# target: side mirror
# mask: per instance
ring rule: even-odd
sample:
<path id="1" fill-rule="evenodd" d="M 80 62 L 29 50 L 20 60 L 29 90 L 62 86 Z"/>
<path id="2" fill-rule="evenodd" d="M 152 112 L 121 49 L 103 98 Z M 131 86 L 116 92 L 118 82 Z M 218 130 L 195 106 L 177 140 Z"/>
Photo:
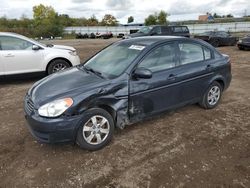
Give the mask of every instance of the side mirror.
<path id="1" fill-rule="evenodd" d="M 154 31 L 150 33 L 151 36 L 156 35 L 157 35 L 157 32 Z"/>
<path id="2" fill-rule="evenodd" d="M 40 49 L 40 47 L 36 45 L 34 45 L 31 47 L 33 48 L 31 49 L 36 51 Z"/>
<path id="3" fill-rule="evenodd" d="M 152 73 L 151 70 L 141 67 L 137 68 L 134 72 L 134 74 L 133 74 L 135 78 L 139 78 L 148 79 L 152 77 Z"/>

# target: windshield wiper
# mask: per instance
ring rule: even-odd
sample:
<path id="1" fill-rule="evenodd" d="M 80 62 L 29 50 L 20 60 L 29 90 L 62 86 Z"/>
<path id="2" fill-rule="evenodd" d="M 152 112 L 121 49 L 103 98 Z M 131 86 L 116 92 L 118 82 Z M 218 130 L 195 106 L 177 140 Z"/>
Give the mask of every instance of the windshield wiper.
<path id="1" fill-rule="evenodd" d="M 104 77 L 101 72 L 95 70 L 89 67 L 85 66 L 82 67 L 88 72 L 91 72 L 102 78 L 104 78 Z"/>

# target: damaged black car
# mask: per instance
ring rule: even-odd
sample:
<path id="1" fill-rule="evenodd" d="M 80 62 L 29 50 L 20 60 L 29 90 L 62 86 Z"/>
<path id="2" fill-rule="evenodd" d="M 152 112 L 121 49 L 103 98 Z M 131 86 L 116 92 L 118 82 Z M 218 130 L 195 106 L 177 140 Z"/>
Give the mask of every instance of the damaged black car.
<path id="1" fill-rule="evenodd" d="M 247 35 L 241 39 L 237 42 L 237 47 L 238 45 L 239 50 L 250 50 L 250 35 Z"/>
<path id="2" fill-rule="evenodd" d="M 220 53 L 210 45 L 200 40 L 192 39 L 181 37 L 141 37 L 119 41 L 107 47 L 89 59 L 86 63 L 51 75 L 35 83 L 29 90 L 26 95 L 24 109 L 28 127 L 32 135 L 38 140 L 42 142 L 49 143 L 68 142 L 69 141 L 77 143 L 80 147 L 89 150 L 97 150 L 105 146 L 111 141 L 115 128 L 123 129 L 125 126 L 153 116 L 160 113 L 189 104 L 199 103 L 203 108 L 211 109 L 217 106 L 221 98 L 222 94 L 229 86 L 231 79 L 231 66 L 229 57 Z"/>
<path id="3" fill-rule="evenodd" d="M 209 43 L 215 47 L 224 46 L 232 46 L 236 45 L 237 41 L 238 41 L 238 37 L 236 37 L 232 36 L 229 32 L 221 31 L 209 31 L 199 34 L 195 35 L 194 38 L 198 38 L 203 40 Z"/>

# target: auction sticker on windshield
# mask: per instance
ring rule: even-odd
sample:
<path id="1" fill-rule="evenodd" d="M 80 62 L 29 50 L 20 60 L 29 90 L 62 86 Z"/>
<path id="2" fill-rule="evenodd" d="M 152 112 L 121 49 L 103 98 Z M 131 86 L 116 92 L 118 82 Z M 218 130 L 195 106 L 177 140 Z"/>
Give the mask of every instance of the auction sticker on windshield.
<path id="1" fill-rule="evenodd" d="M 129 49 L 140 50 L 140 51 L 144 49 L 145 47 L 146 46 L 135 45 L 131 45 L 129 48 Z"/>

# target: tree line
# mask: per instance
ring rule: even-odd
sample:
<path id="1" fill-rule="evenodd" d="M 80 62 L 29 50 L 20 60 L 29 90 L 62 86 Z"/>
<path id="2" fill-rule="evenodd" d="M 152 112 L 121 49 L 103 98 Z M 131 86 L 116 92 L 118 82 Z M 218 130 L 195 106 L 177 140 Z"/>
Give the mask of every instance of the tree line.
<path id="1" fill-rule="evenodd" d="M 45 6 L 42 4 L 33 7 L 33 19 L 28 18 L 24 15 L 19 19 L 9 19 L 5 17 L 0 17 L 0 31 L 7 31 L 19 33 L 28 36 L 37 37 L 44 36 L 42 37 L 58 36 L 62 36 L 64 27 L 77 26 L 117 26 L 119 23 L 113 15 L 109 14 L 105 14 L 103 18 L 99 20 L 93 15 L 89 18 L 81 17 L 83 18 L 73 18 L 66 14 L 58 14 L 52 6 Z M 156 13 L 148 16 L 145 20 L 145 25 L 167 24 L 167 18 L 168 14 L 164 11 L 160 11 L 160 14 Z M 129 15 L 128 19 L 128 23 L 134 22 L 134 17 Z"/>

